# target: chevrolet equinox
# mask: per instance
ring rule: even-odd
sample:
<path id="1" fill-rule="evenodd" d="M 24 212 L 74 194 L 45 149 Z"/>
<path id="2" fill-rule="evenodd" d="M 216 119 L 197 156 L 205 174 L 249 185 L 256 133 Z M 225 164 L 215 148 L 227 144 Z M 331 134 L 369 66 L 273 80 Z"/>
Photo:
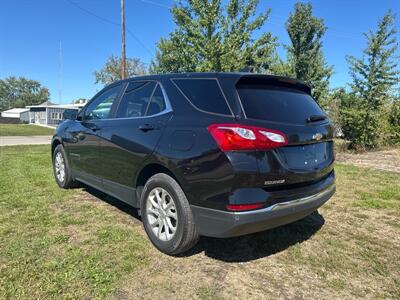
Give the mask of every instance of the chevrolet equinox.
<path id="1" fill-rule="evenodd" d="M 301 219 L 315 211 L 335 193 L 333 130 L 330 121 L 312 97 L 310 87 L 297 80 L 281 77 L 242 73 L 184 73 L 136 77 L 113 83 L 103 89 L 77 114 L 67 110 L 64 115 L 67 120 L 58 126 L 51 147 L 55 179 L 60 188 L 69 188 L 80 182 L 102 191 L 137 208 L 149 239 L 160 251 L 172 255 L 182 253 L 195 245 L 201 235 L 221 238 L 243 235 L 272 228 Z"/>

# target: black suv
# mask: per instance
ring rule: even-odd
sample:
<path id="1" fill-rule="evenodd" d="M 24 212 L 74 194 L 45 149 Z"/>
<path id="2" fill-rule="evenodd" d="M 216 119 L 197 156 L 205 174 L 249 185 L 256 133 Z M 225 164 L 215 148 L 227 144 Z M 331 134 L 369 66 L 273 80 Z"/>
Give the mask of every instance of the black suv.
<path id="1" fill-rule="evenodd" d="M 268 229 L 301 219 L 316 210 L 335 193 L 333 141 L 333 128 L 324 113 L 310 95 L 310 87 L 301 82 L 289 78 L 243 73 L 188 73 L 138 77 L 116 82 L 104 88 L 77 115 L 71 116 L 58 127 L 51 146 L 55 178 L 60 187 L 68 188 L 80 181 L 138 208 L 147 234 L 154 245 L 162 252 L 173 255 L 186 251 L 197 242 L 199 235 L 218 237 L 231 237 Z"/>

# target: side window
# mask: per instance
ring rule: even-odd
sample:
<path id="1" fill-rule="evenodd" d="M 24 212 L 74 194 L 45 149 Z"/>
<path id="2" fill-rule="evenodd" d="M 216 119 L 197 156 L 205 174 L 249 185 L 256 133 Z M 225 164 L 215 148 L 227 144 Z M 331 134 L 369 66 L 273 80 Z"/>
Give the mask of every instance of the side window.
<path id="1" fill-rule="evenodd" d="M 92 120 L 107 119 L 109 116 L 113 102 L 117 97 L 121 87 L 120 85 L 108 89 L 99 95 L 98 95 L 96 99 L 90 103 L 86 110 L 85 109 L 84 118 L 86 120 Z"/>
<path id="2" fill-rule="evenodd" d="M 146 113 L 146 116 L 149 116 L 157 114 L 161 112 L 166 109 L 166 105 L 162 91 L 162 90 L 159 84 L 158 84 L 154 93 L 152 97 Z"/>
<path id="3" fill-rule="evenodd" d="M 220 88 L 216 79 L 173 79 L 173 81 L 186 98 L 197 108 L 203 111 L 208 112 L 221 114 L 228 115 L 232 114 L 229 108 Z"/>
<path id="4" fill-rule="evenodd" d="M 138 117 L 145 116 L 149 103 L 151 97 L 155 88 L 156 84 L 155 82 L 131 82 L 128 86 L 122 99 L 117 110 L 116 118 L 125 118 Z"/>

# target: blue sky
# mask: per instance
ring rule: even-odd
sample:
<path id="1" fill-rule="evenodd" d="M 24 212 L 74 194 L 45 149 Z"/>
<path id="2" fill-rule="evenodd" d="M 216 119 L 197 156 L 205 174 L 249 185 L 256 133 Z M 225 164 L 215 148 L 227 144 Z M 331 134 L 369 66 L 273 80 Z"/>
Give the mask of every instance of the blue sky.
<path id="1" fill-rule="evenodd" d="M 108 55 L 120 55 L 120 27 L 114 24 L 120 23 L 120 0 L 14 0 L 12 1 L 2 1 L 0 12 L 0 79 L 11 75 L 22 76 L 37 80 L 50 89 L 51 100 L 58 104 L 59 98 L 59 47 L 62 42 L 62 102 L 66 104 L 79 97 L 89 98 L 102 87 L 95 85 L 93 71 L 101 68 Z M 345 86 L 349 78 L 345 55 L 360 56 L 365 43 L 362 33 L 376 26 L 377 20 L 390 9 L 397 14 L 397 25 L 399 29 L 400 11 L 400 0 L 333 0 L 312 0 L 315 15 L 324 19 L 328 30 L 324 38 L 324 50 L 328 63 L 334 66 L 335 73 L 331 80 L 331 87 Z M 126 26 L 132 34 L 127 34 L 127 57 L 140 57 L 144 62 L 149 63 L 154 56 L 156 43 L 161 37 L 165 37 L 175 28 L 168 8 L 174 4 L 174 0 L 126 0 Z M 270 31 L 278 38 L 280 43 L 289 43 L 284 24 L 296 1 L 288 0 L 260 0 L 259 12 L 272 7 L 271 17 L 261 30 Z M 279 53 L 284 56 L 284 51 L 280 48 Z M 76 3 L 81 9 L 71 3 Z"/>

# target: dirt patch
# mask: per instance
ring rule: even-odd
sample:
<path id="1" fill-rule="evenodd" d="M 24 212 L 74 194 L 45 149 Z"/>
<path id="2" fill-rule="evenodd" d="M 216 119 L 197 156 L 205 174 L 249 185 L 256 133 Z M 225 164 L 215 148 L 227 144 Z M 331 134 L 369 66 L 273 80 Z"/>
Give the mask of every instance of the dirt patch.
<path id="1" fill-rule="evenodd" d="M 352 164 L 358 166 L 367 167 L 382 170 L 396 172 L 400 173 L 400 149 L 392 149 L 390 150 L 386 150 L 370 152 L 361 153 L 357 154 L 347 153 L 337 153 L 336 158 L 337 162 Z"/>

